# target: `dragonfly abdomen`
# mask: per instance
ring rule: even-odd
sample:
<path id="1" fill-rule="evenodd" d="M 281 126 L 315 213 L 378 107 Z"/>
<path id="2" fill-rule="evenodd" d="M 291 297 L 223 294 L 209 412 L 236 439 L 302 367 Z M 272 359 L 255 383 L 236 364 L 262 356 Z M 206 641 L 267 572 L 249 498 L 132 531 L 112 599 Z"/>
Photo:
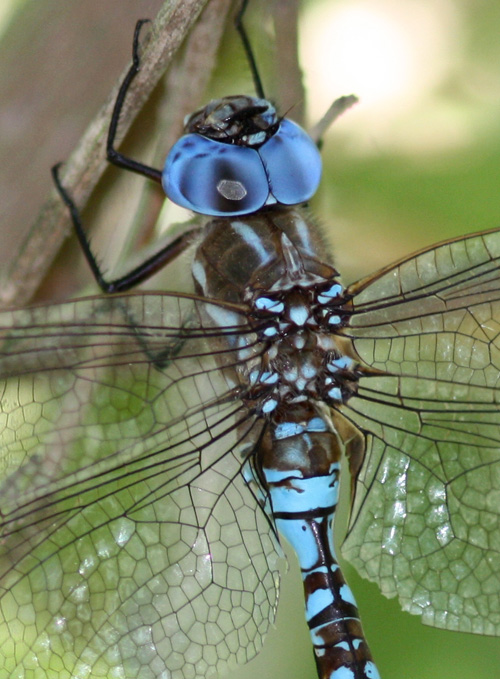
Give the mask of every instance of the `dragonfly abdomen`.
<path id="1" fill-rule="evenodd" d="M 291 208 L 274 208 L 254 215 L 212 220 L 208 225 L 192 266 L 197 290 L 207 297 L 248 307 L 248 318 L 259 334 L 258 348 L 248 351 L 254 338 L 250 332 L 247 340 L 240 338 L 239 364 L 234 368 L 246 390 L 244 402 L 267 422 L 267 434 L 254 448 L 253 463 L 258 469 L 257 477 L 270 501 L 261 503 L 272 516 L 278 531 L 294 546 L 302 571 L 306 603 L 306 616 L 312 639 L 320 679 L 379 679 L 378 673 L 365 640 L 354 598 L 341 573 L 333 548 L 333 520 L 338 497 L 338 481 L 344 445 L 328 413 L 330 407 L 347 401 L 356 385 L 354 364 L 338 341 L 338 330 L 343 322 L 344 305 L 343 290 L 335 270 L 328 262 L 315 228 L 305 220 L 303 211 Z M 228 327 L 228 310 L 214 306 L 209 321 L 222 328 Z"/>
<path id="2" fill-rule="evenodd" d="M 333 520 L 338 499 L 340 464 L 342 444 L 326 418 L 309 403 L 305 413 L 303 408 L 290 409 L 286 416 L 286 421 L 271 425 L 273 444 L 262 454 L 262 473 L 270 492 L 273 516 L 279 531 L 294 548 L 301 568 L 305 597 L 306 618 L 310 630 L 319 677 L 323 679 L 379 679 L 378 672 L 363 634 L 358 611 L 353 595 L 343 576 L 334 552 Z"/>

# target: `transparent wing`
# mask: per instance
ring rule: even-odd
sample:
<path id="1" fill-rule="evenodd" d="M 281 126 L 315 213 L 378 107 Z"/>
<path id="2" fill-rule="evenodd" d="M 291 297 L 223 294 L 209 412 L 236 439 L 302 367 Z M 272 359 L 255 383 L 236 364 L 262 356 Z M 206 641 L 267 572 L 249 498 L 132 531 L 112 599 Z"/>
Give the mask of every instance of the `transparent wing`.
<path id="1" fill-rule="evenodd" d="M 366 458 L 357 482 L 350 526 L 343 552 L 361 574 L 378 583 L 386 596 L 398 596 L 404 609 L 421 615 L 425 623 L 443 628 L 495 635 L 500 632 L 500 230 L 446 242 L 407 259 L 358 284 L 349 291 L 355 294 L 351 327 L 346 331 L 363 363 L 389 374 L 361 378 L 358 395 L 349 402 L 345 412 L 367 436 Z"/>
<path id="2" fill-rule="evenodd" d="M 258 351 L 254 336 L 244 324 L 219 331 L 204 326 L 208 305 L 194 298 L 162 294 L 133 294 L 108 298 L 98 297 L 0 315 L 0 523 L 0 665 L 9 676 L 29 676 L 33 679 L 158 678 L 205 677 L 211 669 L 246 661 L 258 651 L 275 611 L 278 581 L 277 564 L 279 549 L 268 519 L 258 503 L 254 489 L 243 480 L 244 464 L 263 427 L 241 403 L 234 346 L 248 346 L 248 356 Z"/>

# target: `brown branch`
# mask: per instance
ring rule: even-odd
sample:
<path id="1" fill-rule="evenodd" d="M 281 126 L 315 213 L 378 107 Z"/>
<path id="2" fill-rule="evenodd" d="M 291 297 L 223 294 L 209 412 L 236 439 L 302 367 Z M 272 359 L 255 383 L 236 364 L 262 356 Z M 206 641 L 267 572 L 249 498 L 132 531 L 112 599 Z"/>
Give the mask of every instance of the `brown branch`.
<path id="1" fill-rule="evenodd" d="M 141 69 L 126 100 L 120 123 L 119 136 L 123 137 L 181 45 L 204 6 L 208 0 L 169 0 L 164 4 L 152 26 L 149 39 L 145 41 L 141 61 Z M 58 197 L 53 193 L 42 209 L 20 250 L 13 258 L 5 279 L 0 286 L 0 303 L 4 306 L 18 306 L 28 301 L 36 290 L 51 264 L 60 246 L 69 232 L 69 222 L 67 213 Z M 62 179 L 78 206 L 84 205 L 107 165 L 105 158 L 105 143 L 111 113 L 117 90 L 117 86 L 90 125 L 63 168 Z M 223 5 L 227 10 L 228 0 L 212 0 L 210 10 L 203 17 L 214 29 L 214 21 L 219 25 L 224 17 Z M 191 84 L 192 73 L 182 78 L 184 83 Z M 204 45 L 213 52 L 213 42 L 206 40 Z M 186 60 L 186 69 L 192 68 L 191 60 Z M 207 23 L 206 34 L 210 30 Z"/>
<path id="2" fill-rule="evenodd" d="M 359 102 L 358 98 L 355 94 L 341 96 L 335 100 L 320 120 L 309 130 L 309 134 L 316 143 L 316 144 L 320 145 L 324 135 L 331 125 L 346 111 Z"/>

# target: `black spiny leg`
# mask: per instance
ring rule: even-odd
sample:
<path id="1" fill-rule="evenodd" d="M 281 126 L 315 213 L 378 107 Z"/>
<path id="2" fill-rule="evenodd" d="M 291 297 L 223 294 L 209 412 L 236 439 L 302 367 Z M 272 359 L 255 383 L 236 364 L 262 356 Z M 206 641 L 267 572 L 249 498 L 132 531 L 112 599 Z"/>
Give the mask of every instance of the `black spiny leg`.
<path id="1" fill-rule="evenodd" d="M 138 72 L 140 67 L 140 61 L 138 52 L 139 42 L 139 38 L 142 26 L 150 20 L 142 19 L 137 22 L 134 34 L 132 56 L 132 64 L 125 78 L 120 87 L 115 103 L 109 127 L 106 149 L 108 161 L 117 166 L 149 178 L 161 184 L 162 171 L 141 163 L 125 156 L 117 151 L 114 146 L 119 119 L 126 95 L 131 84 Z"/>
<path id="2" fill-rule="evenodd" d="M 70 212 L 74 228 L 85 257 L 100 288 L 105 293 L 123 292 L 129 290 L 150 277 L 179 255 L 189 245 L 196 230 L 189 231 L 176 238 L 157 253 L 129 272 L 121 277 L 112 281 L 106 281 L 91 248 L 83 226 L 79 212 L 71 197 L 61 183 L 58 174 L 59 164 L 52 168 L 52 173 L 55 185 L 59 193 Z M 137 22 L 134 33 L 132 56 L 132 64 L 125 78 L 120 87 L 114 106 L 107 138 L 107 157 L 110 162 L 120 167 L 140 174 L 161 183 L 161 171 L 138 162 L 123 155 L 114 148 L 115 139 L 120 116 L 127 92 L 140 67 L 139 50 L 139 38 L 142 26 L 149 21 L 144 19 Z"/>
<path id="3" fill-rule="evenodd" d="M 156 254 L 121 278 L 110 281 L 106 281 L 92 251 L 81 221 L 79 212 L 71 197 L 62 185 L 58 173 L 59 165 L 52 167 L 52 174 L 56 188 L 70 212 L 74 228 L 85 257 L 101 290 L 107 294 L 126 291 L 148 278 L 180 254 L 190 243 L 193 236 L 197 230 L 192 230 L 178 237 Z M 144 329 L 131 317 L 127 304 L 123 304 L 123 313 L 129 324 L 131 330 L 135 335 L 140 346 L 151 363 L 160 370 L 165 368 L 173 357 L 177 355 L 182 348 L 185 340 L 185 335 L 181 328 L 177 337 L 170 342 L 165 342 L 165 346 L 159 351 L 154 351 L 151 347 Z"/>
<path id="4" fill-rule="evenodd" d="M 242 0 L 240 8 L 235 17 L 235 27 L 239 34 L 247 59 L 254 83 L 257 96 L 262 99 L 266 99 L 260 75 L 257 66 L 253 51 L 247 34 L 243 24 L 243 17 L 246 11 L 248 4 L 248 0 Z"/>
<path id="5" fill-rule="evenodd" d="M 74 228 L 85 257 L 99 286 L 103 292 L 107 294 L 126 291 L 146 280 L 175 258 L 188 247 L 198 230 L 194 229 L 182 234 L 169 243 L 157 253 L 123 276 L 112 281 L 106 281 L 91 249 L 87 236 L 83 227 L 79 212 L 71 197 L 61 183 L 58 172 L 60 165 L 52 167 L 52 174 L 55 185 L 62 199 L 69 210 Z"/>

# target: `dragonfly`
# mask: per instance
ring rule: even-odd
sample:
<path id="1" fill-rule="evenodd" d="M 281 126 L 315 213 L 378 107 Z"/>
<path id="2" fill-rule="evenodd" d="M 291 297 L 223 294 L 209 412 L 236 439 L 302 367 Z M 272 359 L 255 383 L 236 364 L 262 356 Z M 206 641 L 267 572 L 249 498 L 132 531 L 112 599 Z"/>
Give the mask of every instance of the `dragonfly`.
<path id="1" fill-rule="evenodd" d="M 320 679 L 377 679 L 379 674 L 362 631 L 354 596 L 343 577 L 334 549 L 334 520 L 342 458 L 347 461 L 351 499 L 350 521 L 341 551 L 359 572 L 431 626 L 486 635 L 500 635 L 500 465 L 499 430 L 500 230 L 485 232 L 439 243 L 345 288 L 315 225 L 304 207 L 321 179 L 318 147 L 299 126 L 276 113 L 254 72 L 257 96 L 230 96 L 210 103 L 187 119 L 185 135 L 173 146 L 161 171 L 123 156 L 114 146 L 120 111 L 139 66 L 140 21 L 134 36 L 133 63 L 117 97 L 108 135 L 108 159 L 162 184 L 169 199 L 205 217 L 205 225 L 193 227 L 122 278 L 107 282 L 92 252 L 77 209 L 54 169 L 54 178 L 102 295 L 0 313 L 0 420 L 1 424 L 0 541 L 0 627 L 3 640 L 0 665 L 11 677 L 189 679 L 231 669 L 257 655 L 276 613 L 282 554 L 280 535 L 295 548 L 303 577 L 307 622 Z M 133 289 L 159 269 L 192 250 L 193 292 L 140 292 Z M 237 25 L 245 42 L 242 4 Z"/>

